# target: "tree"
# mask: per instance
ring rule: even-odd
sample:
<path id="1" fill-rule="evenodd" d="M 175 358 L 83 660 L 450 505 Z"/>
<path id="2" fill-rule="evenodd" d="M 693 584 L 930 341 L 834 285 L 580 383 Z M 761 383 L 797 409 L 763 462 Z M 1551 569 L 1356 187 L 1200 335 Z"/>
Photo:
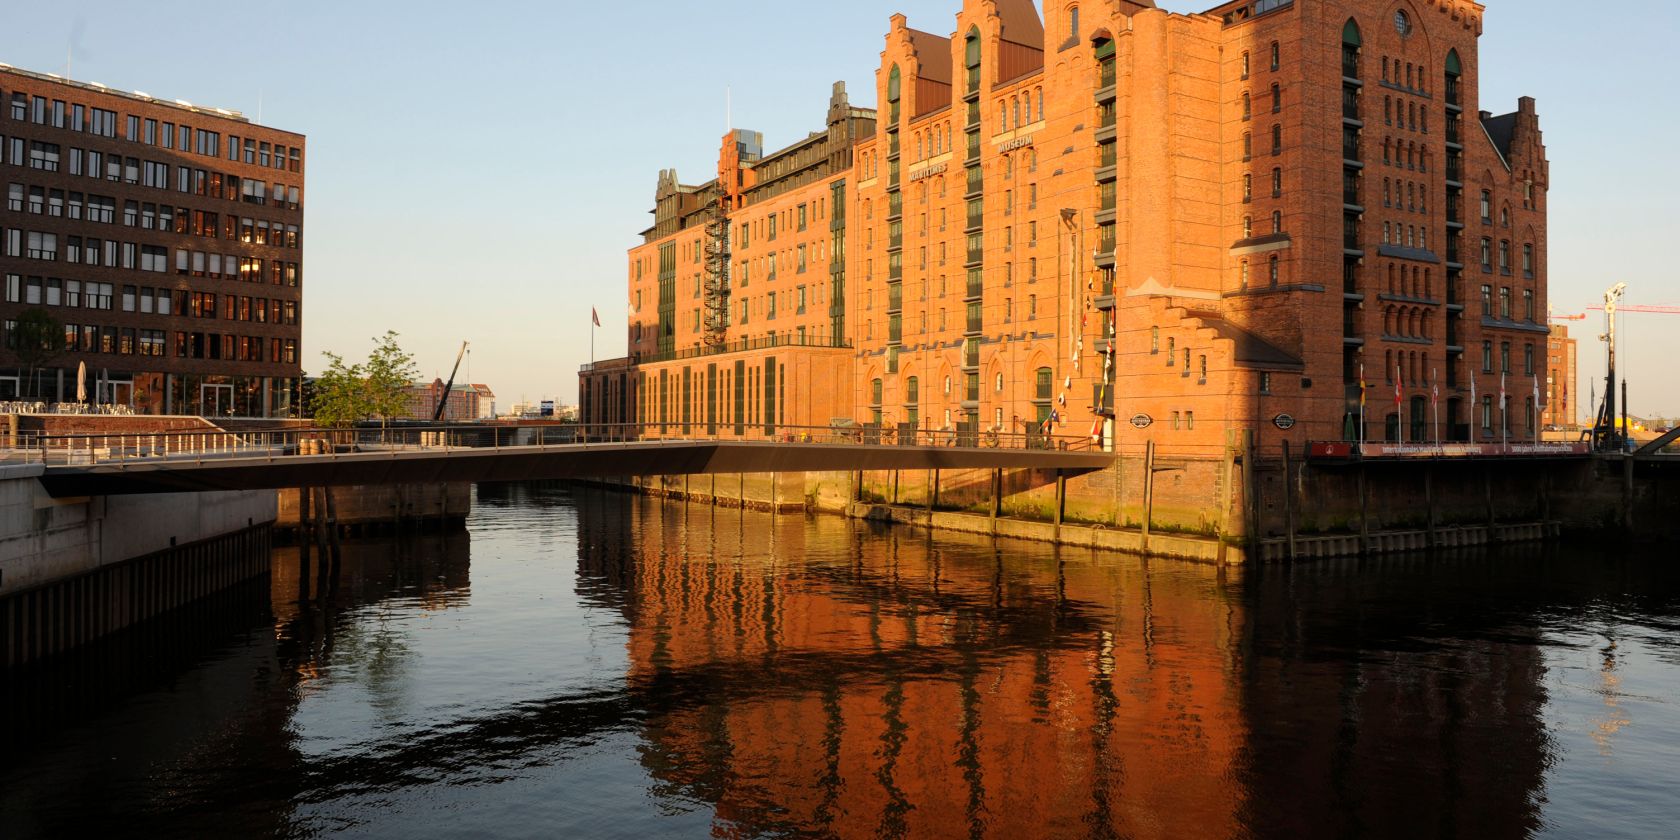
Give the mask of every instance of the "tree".
<path id="1" fill-rule="evenodd" d="M 346 364 L 343 358 L 332 352 L 322 353 L 328 361 L 327 369 L 315 380 L 310 407 L 316 423 L 331 428 L 344 428 L 377 416 L 383 429 L 390 419 L 400 416 L 407 408 L 408 390 L 418 371 L 412 357 L 397 344 L 398 333 L 388 331 L 383 337 L 374 339 L 375 346 L 365 363 Z"/>
<path id="2" fill-rule="evenodd" d="M 318 425 L 330 428 L 347 428 L 368 417 L 363 384 L 365 376 L 360 365 L 346 365 L 342 357 L 330 352 L 323 352 L 329 363 L 327 369 L 315 380 L 309 406 L 312 415 Z"/>
<path id="3" fill-rule="evenodd" d="M 63 326 L 43 309 L 35 308 L 21 313 L 12 331 L 10 344 L 21 365 L 29 370 L 28 382 L 32 390 L 36 384 L 36 371 L 60 355 L 63 348 Z"/>
<path id="4" fill-rule="evenodd" d="M 379 416 L 383 428 L 391 418 L 402 416 L 408 406 L 408 390 L 419 373 L 411 354 L 403 351 L 397 342 L 398 333 L 389 330 L 383 337 L 375 340 L 375 346 L 363 368 L 366 384 L 368 414 Z"/>

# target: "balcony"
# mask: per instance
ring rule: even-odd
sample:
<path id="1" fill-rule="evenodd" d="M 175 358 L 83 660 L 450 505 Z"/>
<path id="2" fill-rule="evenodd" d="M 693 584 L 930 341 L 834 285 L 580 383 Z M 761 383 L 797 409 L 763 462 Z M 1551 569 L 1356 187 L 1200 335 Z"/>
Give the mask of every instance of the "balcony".
<path id="1" fill-rule="evenodd" d="M 1358 133 L 1355 132 L 1351 133 L 1344 133 L 1342 148 L 1343 150 L 1343 157 L 1345 161 L 1359 161 L 1361 158 L 1361 145 Z"/>
<path id="2" fill-rule="evenodd" d="M 1094 413 L 1102 416 L 1113 417 L 1115 413 L 1114 408 L 1114 385 L 1106 383 L 1093 383 L 1093 395 L 1092 408 Z"/>
<path id="3" fill-rule="evenodd" d="M 1357 88 L 1344 87 L 1342 97 L 1343 119 L 1359 120 L 1359 94 Z"/>
<path id="4" fill-rule="evenodd" d="M 1357 80 L 1361 78 L 1360 69 L 1359 51 L 1357 47 L 1344 46 L 1342 53 L 1342 72 L 1344 79 Z"/>
<path id="5" fill-rule="evenodd" d="M 902 283 L 895 283 L 888 283 L 888 303 L 887 307 L 889 313 L 894 313 L 902 310 Z"/>
<path id="6" fill-rule="evenodd" d="M 974 339 L 969 339 L 964 341 L 964 354 L 963 367 L 969 369 L 978 369 L 980 365 L 980 348 L 979 341 Z"/>
<path id="7" fill-rule="evenodd" d="M 1462 108 L 1462 87 L 1460 78 L 1456 76 L 1448 76 L 1446 84 L 1445 101 L 1448 106 L 1454 108 Z"/>

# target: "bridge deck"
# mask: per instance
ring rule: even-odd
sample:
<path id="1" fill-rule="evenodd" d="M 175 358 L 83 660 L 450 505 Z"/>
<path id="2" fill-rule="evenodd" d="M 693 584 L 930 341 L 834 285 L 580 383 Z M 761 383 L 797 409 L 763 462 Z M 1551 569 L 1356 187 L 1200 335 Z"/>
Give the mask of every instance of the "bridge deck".
<path id="1" fill-rule="evenodd" d="M 125 460 L 93 465 L 48 465 L 40 481 L 53 497 L 413 483 L 514 481 L 631 476 L 819 471 L 1029 468 L 1058 470 L 1071 475 L 1099 470 L 1114 463 L 1113 453 L 1088 451 L 735 441 L 652 441 L 531 446 L 461 447 L 306 455 L 272 453 Z"/>

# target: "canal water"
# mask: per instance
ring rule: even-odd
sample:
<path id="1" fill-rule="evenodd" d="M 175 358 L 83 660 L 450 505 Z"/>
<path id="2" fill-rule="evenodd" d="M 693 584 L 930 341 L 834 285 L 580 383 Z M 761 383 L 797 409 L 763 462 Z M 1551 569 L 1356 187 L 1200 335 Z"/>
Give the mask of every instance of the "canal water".
<path id="1" fill-rule="evenodd" d="M 734 511 L 553 485 L 481 487 L 467 532 L 350 544 L 337 578 L 300 578 L 295 548 L 276 552 L 274 578 L 45 670 L 6 679 L 0 784 L 0 838 L 151 834 L 168 836 L 581 837 L 1672 837 L 1680 818 L 1680 575 L 1675 558 L 1580 547 L 1526 548 L 1238 571 L 876 526 L 837 518 Z"/>

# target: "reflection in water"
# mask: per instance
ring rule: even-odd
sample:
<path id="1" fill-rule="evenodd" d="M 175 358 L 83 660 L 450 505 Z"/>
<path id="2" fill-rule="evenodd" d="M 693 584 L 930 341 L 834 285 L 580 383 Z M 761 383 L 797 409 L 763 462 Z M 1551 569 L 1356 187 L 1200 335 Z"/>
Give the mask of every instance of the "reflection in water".
<path id="1" fill-rule="evenodd" d="M 873 526 L 829 517 L 778 516 L 542 485 L 483 486 L 467 533 L 349 544 L 336 576 L 302 578 L 295 549 L 281 550 L 267 597 L 191 634 L 153 638 L 150 677 L 121 680 L 111 656 L 64 669 L 54 696 L 89 699 L 54 718 L 41 681 L 6 686 L 8 702 L 39 717 L 42 736 L 18 745 L 0 777 L 0 835 L 56 835 L 87 828 L 180 833 L 613 836 L 1037 837 L 1662 836 L 1680 814 L 1673 797 L 1680 716 L 1673 703 L 1680 662 L 1674 638 L 1680 595 L 1673 564 L 1538 550 L 1260 568 L 1243 572 Z"/>

